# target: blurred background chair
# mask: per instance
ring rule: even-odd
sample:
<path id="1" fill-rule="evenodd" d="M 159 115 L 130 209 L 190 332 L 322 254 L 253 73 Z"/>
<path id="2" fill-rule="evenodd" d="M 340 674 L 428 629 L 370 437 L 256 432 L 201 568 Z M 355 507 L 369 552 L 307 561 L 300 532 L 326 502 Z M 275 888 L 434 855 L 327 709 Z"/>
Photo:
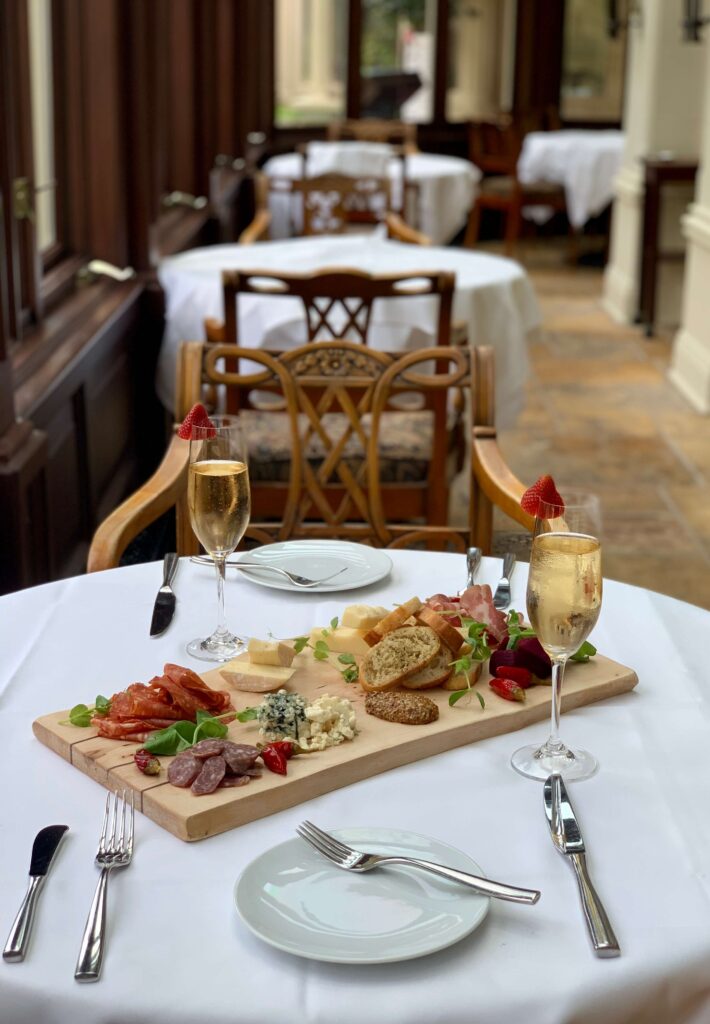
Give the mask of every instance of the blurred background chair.
<path id="1" fill-rule="evenodd" d="M 524 487 L 506 467 L 498 450 L 493 422 L 493 357 L 491 349 L 444 346 L 398 355 L 375 351 L 348 341 L 323 341 L 280 354 L 192 342 L 182 347 L 179 372 L 181 393 L 198 395 L 204 384 L 247 392 L 256 387 L 277 389 L 283 397 L 290 436 L 290 458 L 286 497 L 274 522 L 260 520 L 254 504 L 249 536 L 260 543 L 297 537 L 324 537 L 360 540 L 377 546 L 421 546 L 433 549 L 451 548 L 462 551 L 472 543 L 490 551 L 494 503 L 529 530 L 534 522 L 518 506 Z M 388 480 L 384 465 L 392 453 L 393 440 L 384 427 L 384 418 L 393 398 L 413 391 L 443 395 L 464 389 L 470 391 L 473 416 L 471 439 L 469 526 L 462 530 L 431 524 L 415 514 L 416 494 L 441 485 L 442 469 L 432 446 L 426 475 L 407 484 L 412 500 L 398 518 L 388 512 L 387 494 L 402 484 Z M 128 543 L 159 516 L 176 507 L 176 544 L 179 555 L 193 554 L 199 550 L 185 507 L 189 444 L 174 436 L 162 464 L 151 479 L 110 515 L 96 531 L 88 557 L 89 572 L 116 566 Z M 323 431 L 323 414 L 338 408 L 345 426 L 337 438 Z M 222 367 L 246 358 L 258 365 L 254 373 L 238 374 Z M 249 462 L 253 496 L 261 487 Z"/>

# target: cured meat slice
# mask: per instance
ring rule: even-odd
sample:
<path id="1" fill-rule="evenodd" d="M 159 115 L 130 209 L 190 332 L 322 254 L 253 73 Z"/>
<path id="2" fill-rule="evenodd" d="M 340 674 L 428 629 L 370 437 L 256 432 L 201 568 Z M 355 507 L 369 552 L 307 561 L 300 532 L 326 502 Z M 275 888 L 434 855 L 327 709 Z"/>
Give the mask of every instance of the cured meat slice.
<path id="1" fill-rule="evenodd" d="M 204 761 L 202 769 L 199 774 L 192 783 L 191 788 L 194 795 L 204 795 L 212 793 L 217 789 L 224 778 L 226 773 L 226 763 L 223 757 L 219 756 L 213 756 Z"/>
<path id="2" fill-rule="evenodd" d="M 223 754 L 225 744 L 223 740 L 209 738 L 200 741 L 189 750 L 194 757 L 204 760 L 210 757 Z"/>
<path id="3" fill-rule="evenodd" d="M 182 689 L 195 702 L 198 709 L 211 710 L 216 713 L 224 712 L 231 707 L 231 696 L 228 692 L 213 690 L 207 686 L 197 674 L 188 668 L 168 663 L 164 667 L 164 672 L 166 679 L 162 681 L 165 688 L 170 688 L 170 683 Z"/>
<path id="4" fill-rule="evenodd" d="M 238 744 L 230 741 L 224 742 L 224 747 L 222 754 L 230 769 L 237 774 L 243 773 L 254 765 L 259 755 L 258 748 L 244 744 Z"/>
<path id="5" fill-rule="evenodd" d="M 258 766 L 254 766 L 249 768 L 244 769 L 243 774 L 253 778 L 260 778 L 262 775 L 262 769 Z"/>
<path id="6" fill-rule="evenodd" d="M 227 788 L 243 786 L 247 784 L 251 781 L 251 776 L 247 774 L 243 774 L 241 775 L 229 775 L 224 777 L 221 784 L 222 787 Z"/>
<path id="7" fill-rule="evenodd" d="M 168 780 L 174 785 L 183 788 L 190 786 L 201 772 L 203 768 L 203 762 L 196 758 L 188 751 L 186 751 L 176 757 L 171 763 L 168 768 L 167 773 Z"/>
<path id="8" fill-rule="evenodd" d="M 138 742 L 142 741 L 153 731 L 165 728 L 174 724 L 174 719 L 157 719 L 153 718 L 143 719 L 113 719 L 109 716 L 94 716 L 90 722 L 98 729 L 99 735 L 114 739 L 134 739 Z"/>
<path id="9" fill-rule="evenodd" d="M 460 599 L 461 613 L 487 625 L 491 635 L 496 642 L 500 643 L 507 638 L 508 633 L 506 615 L 494 606 L 491 588 L 487 584 L 471 586 L 465 590 Z"/>

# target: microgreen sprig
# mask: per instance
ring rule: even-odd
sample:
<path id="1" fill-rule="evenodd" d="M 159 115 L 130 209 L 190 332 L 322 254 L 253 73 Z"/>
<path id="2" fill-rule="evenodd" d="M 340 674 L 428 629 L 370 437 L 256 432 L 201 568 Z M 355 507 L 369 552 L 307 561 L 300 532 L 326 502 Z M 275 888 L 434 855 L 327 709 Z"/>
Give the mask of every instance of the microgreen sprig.
<path id="1" fill-rule="evenodd" d="M 533 629 L 523 625 L 524 620 L 521 614 L 513 610 L 508 613 L 507 622 L 508 636 L 507 649 L 514 649 L 521 638 L 526 637 L 532 637 L 536 635 Z"/>
<path id="2" fill-rule="evenodd" d="M 84 728 L 90 726 L 93 715 L 104 716 L 108 715 L 111 705 L 110 699 L 98 694 L 96 698 L 94 706 L 88 706 L 82 703 L 76 705 L 70 710 L 68 719 L 60 722 L 59 725 L 70 725 Z"/>
<path id="3" fill-rule="evenodd" d="M 314 659 L 320 661 L 326 661 L 331 652 L 326 638 L 337 628 L 339 620 L 337 616 L 330 620 L 329 627 L 321 629 L 321 638 L 312 643 L 308 636 L 297 637 L 294 642 L 294 648 L 297 654 L 301 653 L 304 649 L 309 648 L 312 652 Z M 354 655 L 346 652 L 339 655 L 337 660 L 345 667 L 339 669 L 344 682 L 349 684 L 356 681 L 359 674 Z"/>
<path id="4" fill-rule="evenodd" d="M 478 699 L 482 709 L 485 709 L 485 702 L 483 696 L 477 691 L 473 691 L 471 686 L 470 675 L 474 665 L 488 659 L 491 654 L 488 637 L 488 626 L 472 618 L 462 617 L 462 625 L 467 631 L 466 641 L 471 647 L 470 651 L 453 662 L 454 673 L 463 675 L 466 681 L 466 688 L 451 693 L 449 697 L 449 705 L 453 706 L 463 697 L 474 693 Z"/>

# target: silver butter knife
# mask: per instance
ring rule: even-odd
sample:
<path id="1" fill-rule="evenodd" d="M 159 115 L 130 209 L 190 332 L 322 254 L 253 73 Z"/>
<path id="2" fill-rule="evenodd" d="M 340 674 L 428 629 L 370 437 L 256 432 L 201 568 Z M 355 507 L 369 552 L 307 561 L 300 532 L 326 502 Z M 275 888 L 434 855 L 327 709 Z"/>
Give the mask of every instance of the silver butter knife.
<path id="1" fill-rule="evenodd" d="M 157 595 L 154 606 L 150 630 L 150 637 L 157 637 L 166 631 L 174 615 L 176 604 L 176 597 L 172 589 L 172 585 L 179 565 L 179 560 L 176 553 L 169 553 L 164 556 L 163 583 Z"/>
<path id="2" fill-rule="evenodd" d="M 504 557 L 503 562 L 503 573 L 495 592 L 493 598 L 494 607 L 500 610 L 508 608 L 511 598 L 511 594 L 510 581 L 516 561 L 516 555 L 512 552 L 507 552 Z"/>
<path id="3" fill-rule="evenodd" d="M 30 880 L 28 889 L 10 931 L 3 953 L 3 959 L 7 962 L 20 962 L 24 960 L 31 935 L 38 899 L 40 893 L 58 847 L 69 826 L 63 825 L 53 825 L 42 829 L 37 835 L 33 844 L 29 874 Z"/>
<path id="4" fill-rule="evenodd" d="M 544 782 L 544 804 L 553 842 L 559 852 L 568 858 L 575 872 L 587 926 L 597 957 L 610 958 L 619 956 L 621 951 L 617 939 L 601 901 L 592 883 L 586 866 L 585 847 L 578 822 L 563 781 L 559 774 L 553 774 Z"/>

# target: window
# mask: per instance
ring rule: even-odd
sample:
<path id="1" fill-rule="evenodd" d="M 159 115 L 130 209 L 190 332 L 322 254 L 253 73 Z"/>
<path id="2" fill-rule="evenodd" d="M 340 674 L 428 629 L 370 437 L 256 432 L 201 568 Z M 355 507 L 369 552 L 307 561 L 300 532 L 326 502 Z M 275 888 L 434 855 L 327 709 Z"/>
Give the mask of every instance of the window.
<path id="1" fill-rule="evenodd" d="M 53 90 L 52 86 L 53 74 L 51 20 L 51 0 L 28 0 L 29 51 L 34 171 L 36 245 L 42 254 L 57 242 L 55 192 Z"/>
<path id="2" fill-rule="evenodd" d="M 446 98 L 446 120 L 453 123 L 476 119 L 485 119 L 511 109 L 512 102 L 516 20 L 516 0 L 449 0 L 448 31 L 448 76 Z"/>
<path id="3" fill-rule="evenodd" d="M 361 115 L 419 123 L 432 121 L 437 5 L 436 0 L 362 0 L 362 31 L 360 61 L 361 89 Z"/>
<path id="4" fill-rule="evenodd" d="M 566 0 L 564 30 L 564 40 L 560 112 L 564 120 L 616 121 L 621 118 L 624 75 L 625 41 L 623 37 L 610 38 L 607 31 L 608 0 Z"/>
<path id="5" fill-rule="evenodd" d="M 302 124 L 321 125 L 346 114 L 347 30 L 348 14 L 348 0 L 276 0 L 276 98 L 275 123 L 278 128 Z"/>

